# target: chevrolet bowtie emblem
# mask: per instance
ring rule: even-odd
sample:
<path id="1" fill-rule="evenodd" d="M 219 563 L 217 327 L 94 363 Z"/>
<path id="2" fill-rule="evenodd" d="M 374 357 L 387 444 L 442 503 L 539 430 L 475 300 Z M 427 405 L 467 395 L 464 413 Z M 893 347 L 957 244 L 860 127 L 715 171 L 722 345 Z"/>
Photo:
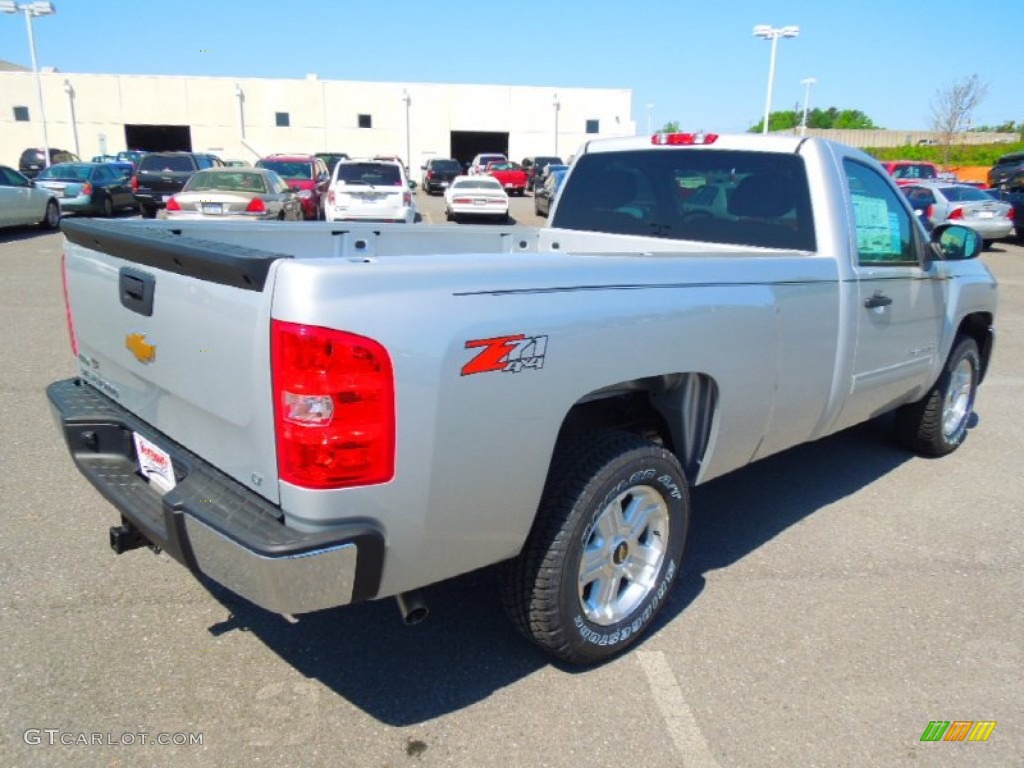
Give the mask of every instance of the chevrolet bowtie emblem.
<path id="1" fill-rule="evenodd" d="M 154 362 L 156 349 L 155 345 L 151 345 L 146 341 L 145 334 L 137 333 L 126 335 L 125 341 L 125 345 L 141 363 L 148 363 Z"/>

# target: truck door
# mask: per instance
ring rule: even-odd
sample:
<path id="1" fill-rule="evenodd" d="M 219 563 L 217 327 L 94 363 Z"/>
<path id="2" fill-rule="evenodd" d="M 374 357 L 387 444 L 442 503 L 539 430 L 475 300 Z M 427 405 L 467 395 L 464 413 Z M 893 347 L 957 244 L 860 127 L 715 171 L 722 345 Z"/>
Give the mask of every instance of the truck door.
<path id="1" fill-rule="evenodd" d="M 948 280 L 943 264 L 924 259 L 924 234 L 889 181 L 871 167 L 851 158 L 844 158 L 843 165 L 852 205 L 852 222 L 855 232 L 854 276 L 857 282 L 856 298 L 847 315 L 855 327 L 856 345 L 849 396 L 840 418 L 841 428 L 883 413 L 906 401 L 907 395 L 928 382 L 937 368 Z"/>

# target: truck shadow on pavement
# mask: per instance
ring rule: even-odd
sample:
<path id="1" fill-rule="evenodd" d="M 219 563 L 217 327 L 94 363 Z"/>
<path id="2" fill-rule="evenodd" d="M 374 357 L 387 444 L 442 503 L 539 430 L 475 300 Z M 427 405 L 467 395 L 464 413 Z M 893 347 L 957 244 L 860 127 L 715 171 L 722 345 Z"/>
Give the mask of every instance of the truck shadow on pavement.
<path id="1" fill-rule="evenodd" d="M 304 676 L 317 680 L 376 719 L 393 726 L 405 726 L 430 720 L 484 700 L 496 691 L 552 664 L 567 674 L 587 670 L 557 663 L 518 634 L 501 611 L 495 568 L 485 568 L 422 590 L 431 612 L 425 623 L 405 628 L 393 598 L 305 615 L 295 625 L 257 608 L 213 583 L 205 587 L 232 613 L 231 619 L 208 628 L 214 634 L 237 630 L 251 632 Z M 736 562 L 819 509 L 860 490 L 912 458 L 910 454 L 893 445 L 886 420 L 876 420 L 815 443 L 799 446 L 692 490 L 693 511 L 684 567 L 671 597 L 646 637 L 675 619 L 704 592 L 705 574 Z"/>

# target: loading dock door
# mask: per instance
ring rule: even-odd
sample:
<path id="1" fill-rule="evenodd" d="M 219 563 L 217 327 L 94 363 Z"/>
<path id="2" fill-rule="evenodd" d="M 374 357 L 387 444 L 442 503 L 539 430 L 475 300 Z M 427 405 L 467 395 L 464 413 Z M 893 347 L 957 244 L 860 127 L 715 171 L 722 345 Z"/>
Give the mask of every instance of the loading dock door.
<path id="1" fill-rule="evenodd" d="M 192 143 L 189 125 L 161 125 L 125 124 L 125 136 L 126 148 L 132 150 L 155 151 L 192 151 Z"/>
<path id="2" fill-rule="evenodd" d="M 465 171 L 476 155 L 482 153 L 502 153 L 507 156 L 508 150 L 509 136 L 508 132 L 456 131 L 451 131 L 451 157 L 459 161 Z"/>

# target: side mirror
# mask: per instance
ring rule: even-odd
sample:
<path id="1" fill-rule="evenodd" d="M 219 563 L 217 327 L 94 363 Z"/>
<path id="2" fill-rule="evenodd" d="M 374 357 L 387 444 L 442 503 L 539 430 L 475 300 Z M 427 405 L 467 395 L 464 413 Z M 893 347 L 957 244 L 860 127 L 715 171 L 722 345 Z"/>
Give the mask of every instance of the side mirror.
<path id="1" fill-rule="evenodd" d="M 417 182 L 416 182 L 412 180 L 408 180 L 408 185 L 410 189 L 415 190 L 417 187 Z"/>
<path id="2" fill-rule="evenodd" d="M 966 226 L 945 224 L 938 226 L 932 231 L 931 244 L 941 259 L 951 261 L 969 260 L 978 256 L 983 249 L 983 238 L 974 230 Z"/>

